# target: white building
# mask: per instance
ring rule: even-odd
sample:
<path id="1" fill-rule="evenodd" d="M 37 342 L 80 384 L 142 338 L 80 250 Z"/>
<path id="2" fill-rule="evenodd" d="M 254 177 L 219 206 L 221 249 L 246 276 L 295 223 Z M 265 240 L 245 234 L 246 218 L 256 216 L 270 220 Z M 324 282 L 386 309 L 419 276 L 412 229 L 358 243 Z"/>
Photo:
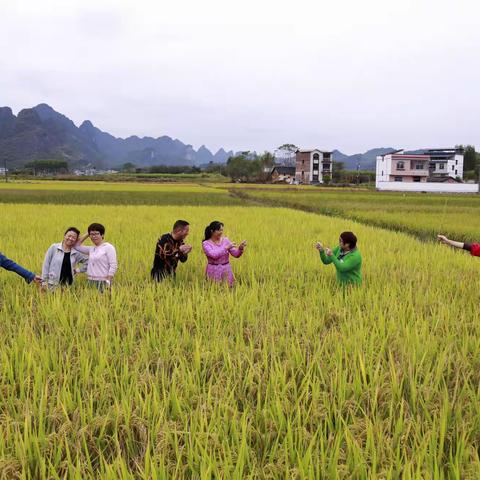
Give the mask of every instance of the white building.
<path id="1" fill-rule="evenodd" d="M 478 192 L 478 185 L 462 183 L 464 157 L 462 149 L 431 149 L 418 153 L 410 154 L 400 150 L 384 155 L 377 156 L 376 169 L 376 189 L 381 190 L 404 191 L 425 191 L 438 192 L 473 193 Z"/>

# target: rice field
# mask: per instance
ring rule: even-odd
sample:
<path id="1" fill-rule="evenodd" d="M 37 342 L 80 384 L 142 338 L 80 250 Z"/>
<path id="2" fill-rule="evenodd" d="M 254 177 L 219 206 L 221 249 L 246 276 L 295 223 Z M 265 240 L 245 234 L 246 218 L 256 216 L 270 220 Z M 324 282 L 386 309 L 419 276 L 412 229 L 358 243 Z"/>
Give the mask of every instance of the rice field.
<path id="1" fill-rule="evenodd" d="M 121 186 L 84 190 L 95 202 L 55 204 L 25 201 L 1 203 L 0 251 L 38 273 L 48 245 L 61 240 L 65 228 L 74 224 L 83 231 L 93 220 L 107 226 L 106 239 L 117 247 L 119 270 L 110 295 L 101 295 L 87 287 L 83 277 L 68 291 L 44 294 L 15 275 L 0 270 L 0 478 L 109 479 L 230 478 L 234 479 L 319 478 L 480 478 L 480 328 L 477 309 L 480 301 L 479 260 L 437 244 L 426 244 L 409 235 L 345 219 L 290 209 L 247 204 L 223 191 L 204 186 L 128 186 L 131 199 L 143 194 L 163 199 L 163 203 L 125 204 Z M 231 262 L 238 282 L 232 291 L 204 281 L 205 259 L 200 251 L 203 229 L 212 219 L 225 222 L 226 234 L 235 241 L 248 240 L 245 256 Z M 176 281 L 155 285 L 149 279 L 155 241 L 179 217 L 191 222 L 189 241 L 194 247 L 187 264 L 180 264 Z M 333 266 L 323 266 L 313 245 L 318 239 L 333 247 L 343 229 L 355 231 L 364 260 L 364 286 L 343 291 L 336 285 Z M 25 190 L 45 191 L 71 199 L 68 187 L 29 185 Z M 106 190 L 112 202 L 100 203 Z"/>
<path id="2" fill-rule="evenodd" d="M 443 232 L 459 240 L 471 242 L 480 237 L 480 195 L 447 195 L 415 193 L 398 193 L 311 187 L 286 187 L 277 186 L 263 187 L 239 187 L 229 188 L 241 198 L 251 199 L 264 204 L 276 206 L 280 205 L 323 214 L 343 217 L 381 227 L 412 234 L 424 240 L 431 240 L 438 233 Z"/>
<path id="3" fill-rule="evenodd" d="M 79 181 L 64 182 L 56 181 L 14 182 L 0 184 L 0 202 L 5 203 L 56 204 L 97 205 L 235 205 L 242 205 L 243 201 L 233 196 L 224 188 L 216 188 L 207 184 L 165 184 L 115 183 Z"/>

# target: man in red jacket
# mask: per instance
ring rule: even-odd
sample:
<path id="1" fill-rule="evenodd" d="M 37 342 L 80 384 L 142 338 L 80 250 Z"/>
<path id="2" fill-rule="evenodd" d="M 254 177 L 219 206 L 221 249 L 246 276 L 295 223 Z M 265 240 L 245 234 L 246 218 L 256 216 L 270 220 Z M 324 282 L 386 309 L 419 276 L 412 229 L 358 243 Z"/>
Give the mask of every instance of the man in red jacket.
<path id="1" fill-rule="evenodd" d="M 454 241 L 449 239 L 443 235 L 437 235 L 438 240 L 442 243 L 449 245 L 453 247 L 462 249 L 466 250 L 470 252 L 472 256 L 480 256 L 480 243 L 466 243 Z"/>

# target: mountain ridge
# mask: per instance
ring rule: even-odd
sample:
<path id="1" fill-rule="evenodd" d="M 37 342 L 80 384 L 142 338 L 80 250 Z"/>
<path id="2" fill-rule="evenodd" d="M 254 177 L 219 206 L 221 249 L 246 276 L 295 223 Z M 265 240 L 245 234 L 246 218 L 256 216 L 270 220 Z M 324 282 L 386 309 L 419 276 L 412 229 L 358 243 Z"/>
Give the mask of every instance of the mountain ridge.
<path id="1" fill-rule="evenodd" d="M 196 151 L 191 145 L 165 135 L 156 138 L 147 136 L 141 137 L 134 135 L 124 138 L 116 137 L 98 128 L 89 120 L 84 120 L 78 128 L 74 122 L 45 103 L 41 103 L 33 107 L 20 110 L 15 117 L 10 107 L 0 107 L 0 155 L 9 162 L 10 167 L 20 167 L 29 161 L 45 158 L 67 160 L 71 166 L 78 166 L 82 164 L 91 163 L 99 167 L 112 167 L 129 161 L 142 167 L 155 165 L 186 166 L 198 165 L 202 163 L 223 163 L 234 153 L 221 148 L 214 154 L 204 144 Z"/>

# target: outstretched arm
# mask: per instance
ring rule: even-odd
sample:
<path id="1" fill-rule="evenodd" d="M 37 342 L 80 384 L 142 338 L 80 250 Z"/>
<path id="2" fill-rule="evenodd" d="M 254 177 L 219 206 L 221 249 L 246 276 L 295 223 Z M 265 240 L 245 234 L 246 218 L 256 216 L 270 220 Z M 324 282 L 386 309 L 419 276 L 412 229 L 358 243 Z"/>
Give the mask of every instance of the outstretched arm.
<path id="1" fill-rule="evenodd" d="M 465 245 L 463 242 L 460 242 L 448 239 L 446 236 L 442 235 L 437 235 L 438 240 L 442 243 L 448 245 L 449 245 L 455 248 L 463 249 Z"/>
<path id="2" fill-rule="evenodd" d="M 454 241 L 449 239 L 443 235 L 437 235 L 438 240 L 442 243 L 449 245 L 455 248 L 463 249 L 470 252 L 472 256 L 480 256 L 480 243 L 466 243 Z"/>
<path id="3" fill-rule="evenodd" d="M 29 271 L 24 268 L 0 253 L 0 267 L 18 274 L 23 278 L 29 283 L 40 278 L 35 275 L 34 273 Z"/>

